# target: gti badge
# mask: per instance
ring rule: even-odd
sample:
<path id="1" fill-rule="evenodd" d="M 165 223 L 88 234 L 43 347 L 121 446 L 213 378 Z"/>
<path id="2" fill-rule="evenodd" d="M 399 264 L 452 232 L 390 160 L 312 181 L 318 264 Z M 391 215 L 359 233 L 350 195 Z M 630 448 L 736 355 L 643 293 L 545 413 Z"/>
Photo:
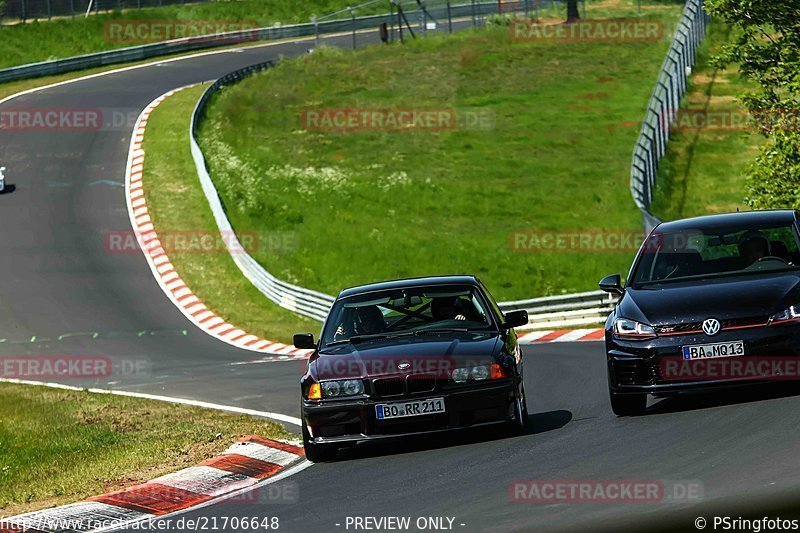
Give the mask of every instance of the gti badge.
<path id="1" fill-rule="evenodd" d="M 398 364 L 398 369 L 402 371 L 404 371 L 410 369 L 411 367 L 410 363 L 404 362 Z"/>
<path id="2" fill-rule="evenodd" d="M 703 321 L 702 328 L 705 334 L 709 336 L 713 336 L 720 332 L 721 326 L 720 322 L 716 319 L 710 318 Z"/>

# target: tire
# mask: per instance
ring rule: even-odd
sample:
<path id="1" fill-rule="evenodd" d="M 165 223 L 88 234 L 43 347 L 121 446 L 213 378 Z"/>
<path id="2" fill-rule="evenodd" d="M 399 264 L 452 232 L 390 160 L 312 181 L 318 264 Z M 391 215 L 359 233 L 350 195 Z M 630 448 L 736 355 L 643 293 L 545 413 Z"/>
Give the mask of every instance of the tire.
<path id="1" fill-rule="evenodd" d="M 303 441 L 306 459 L 314 463 L 332 461 L 336 458 L 336 454 L 338 449 L 335 445 L 328 445 L 314 444 L 311 440 L 310 435 L 304 422 L 303 421 L 302 428 Z"/>
<path id="2" fill-rule="evenodd" d="M 520 436 L 524 434 L 528 421 L 528 414 L 526 398 L 523 391 L 523 397 L 515 399 L 514 412 L 514 419 L 509 422 L 509 428 L 512 436 Z"/>
<path id="3" fill-rule="evenodd" d="M 636 416 L 644 413 L 647 405 L 647 394 L 619 394 L 609 391 L 612 410 L 617 416 Z"/>

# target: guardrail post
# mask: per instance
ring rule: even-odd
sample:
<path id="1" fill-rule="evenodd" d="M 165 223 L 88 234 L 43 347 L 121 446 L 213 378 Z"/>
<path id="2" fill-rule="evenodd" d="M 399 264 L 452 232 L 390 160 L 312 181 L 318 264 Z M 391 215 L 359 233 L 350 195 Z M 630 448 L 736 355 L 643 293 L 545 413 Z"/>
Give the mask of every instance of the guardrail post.
<path id="1" fill-rule="evenodd" d="M 319 27 L 318 22 L 316 17 L 312 17 L 311 21 L 314 26 L 315 38 L 315 48 L 319 47 L 320 36 L 319 31 Z"/>
<path id="2" fill-rule="evenodd" d="M 447 8 L 448 24 L 448 29 L 449 33 L 453 33 L 452 21 L 452 17 L 451 4 L 450 0 L 447 0 L 446 4 Z"/>
<path id="3" fill-rule="evenodd" d="M 471 0 L 471 15 L 473 27 L 477 27 L 476 12 L 475 0 Z"/>
<path id="4" fill-rule="evenodd" d="M 355 49 L 357 45 L 356 40 L 356 21 L 355 10 L 351 7 L 347 7 L 350 11 L 351 15 L 352 33 L 352 45 L 353 49 Z"/>

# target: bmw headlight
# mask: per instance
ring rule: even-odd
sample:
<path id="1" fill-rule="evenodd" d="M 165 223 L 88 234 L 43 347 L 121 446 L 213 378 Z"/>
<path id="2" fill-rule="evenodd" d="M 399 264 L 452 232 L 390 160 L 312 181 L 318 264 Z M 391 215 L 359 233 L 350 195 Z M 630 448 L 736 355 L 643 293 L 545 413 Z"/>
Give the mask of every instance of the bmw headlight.
<path id="1" fill-rule="evenodd" d="M 321 382 L 322 394 L 324 398 L 334 398 L 360 395 L 364 393 L 363 383 L 361 380 L 354 379 L 350 380 L 338 380 Z"/>
<path id="2" fill-rule="evenodd" d="M 770 324 L 778 322 L 782 322 L 796 320 L 800 319 L 800 305 L 794 305 L 776 314 L 771 317 L 769 322 Z"/>
<path id="3" fill-rule="evenodd" d="M 475 381 L 484 381 L 490 379 L 500 379 L 505 378 L 505 373 L 501 371 L 495 371 L 493 374 L 494 367 L 500 368 L 498 364 L 493 364 L 491 369 L 489 365 L 482 365 L 464 368 L 457 368 L 452 371 L 451 376 L 452 380 L 456 383 L 466 383 L 470 378 Z"/>
<path id="4" fill-rule="evenodd" d="M 485 380 L 489 378 L 489 366 L 477 366 L 472 369 L 472 376 L 475 380 L 480 381 Z"/>
<path id="5" fill-rule="evenodd" d="M 614 320 L 613 332 L 618 335 L 623 337 L 644 339 L 657 337 L 657 335 L 653 327 L 649 325 L 632 320 L 622 318 Z"/>
<path id="6" fill-rule="evenodd" d="M 457 368 L 452 371 L 452 379 L 457 383 L 462 383 L 466 382 L 469 377 L 469 368 Z"/>

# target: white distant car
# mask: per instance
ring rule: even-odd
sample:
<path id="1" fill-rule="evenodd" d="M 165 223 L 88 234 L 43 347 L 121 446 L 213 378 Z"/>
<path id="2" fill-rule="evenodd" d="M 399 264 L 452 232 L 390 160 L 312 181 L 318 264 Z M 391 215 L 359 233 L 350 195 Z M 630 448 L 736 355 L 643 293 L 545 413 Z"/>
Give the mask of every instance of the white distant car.
<path id="1" fill-rule="evenodd" d="M 6 169 L 6 167 L 0 167 L 0 192 L 3 192 L 5 187 L 5 181 L 4 172 Z"/>

